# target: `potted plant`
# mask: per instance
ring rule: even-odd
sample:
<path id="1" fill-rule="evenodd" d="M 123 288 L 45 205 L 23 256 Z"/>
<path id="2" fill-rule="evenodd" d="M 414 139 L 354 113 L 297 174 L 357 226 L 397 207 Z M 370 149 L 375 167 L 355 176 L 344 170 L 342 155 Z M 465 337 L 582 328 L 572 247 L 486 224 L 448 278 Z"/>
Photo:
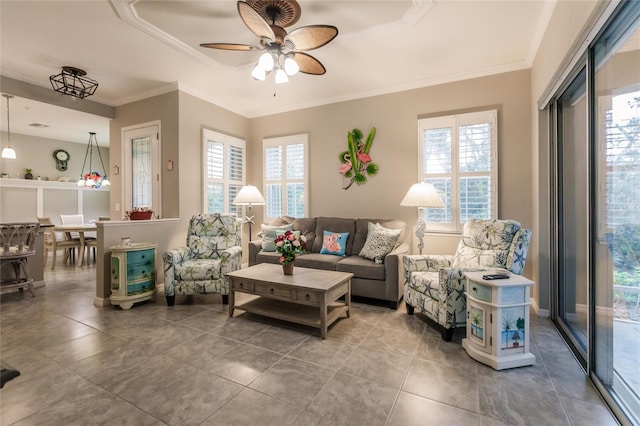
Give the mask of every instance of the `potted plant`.
<path id="1" fill-rule="evenodd" d="M 25 179 L 33 179 L 32 169 L 30 168 L 25 168 L 26 172 L 24 176 Z"/>
<path id="2" fill-rule="evenodd" d="M 274 241 L 276 246 L 276 251 L 281 254 L 279 262 L 283 267 L 284 275 L 291 275 L 293 272 L 293 264 L 295 260 L 295 256 L 298 254 L 302 254 L 306 248 L 306 238 L 298 232 L 287 230 L 284 233 L 277 235 Z"/>

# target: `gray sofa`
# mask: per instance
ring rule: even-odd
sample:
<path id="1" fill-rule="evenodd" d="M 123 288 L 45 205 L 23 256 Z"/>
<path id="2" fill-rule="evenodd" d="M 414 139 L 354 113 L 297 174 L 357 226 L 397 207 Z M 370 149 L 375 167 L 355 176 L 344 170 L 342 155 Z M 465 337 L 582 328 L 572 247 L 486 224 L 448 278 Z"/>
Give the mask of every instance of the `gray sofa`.
<path id="1" fill-rule="evenodd" d="M 324 217 L 296 219 L 285 217 L 277 220 L 274 224 L 279 225 L 291 223 L 294 231 L 299 231 L 307 238 L 307 252 L 296 257 L 295 266 L 301 267 L 354 273 L 351 283 L 352 295 L 387 301 L 394 310 L 403 296 L 403 282 L 399 279 L 400 255 L 409 253 L 411 234 L 405 222 L 400 220 L 364 219 L 353 219 Z M 385 256 L 382 265 L 358 255 L 367 240 L 369 222 L 377 223 L 386 228 L 402 230 L 394 249 Z M 345 257 L 328 254 L 321 254 L 324 230 L 334 232 L 349 232 L 346 245 Z M 278 263 L 279 253 L 262 250 L 262 239 L 249 242 L 249 266 L 261 263 Z"/>

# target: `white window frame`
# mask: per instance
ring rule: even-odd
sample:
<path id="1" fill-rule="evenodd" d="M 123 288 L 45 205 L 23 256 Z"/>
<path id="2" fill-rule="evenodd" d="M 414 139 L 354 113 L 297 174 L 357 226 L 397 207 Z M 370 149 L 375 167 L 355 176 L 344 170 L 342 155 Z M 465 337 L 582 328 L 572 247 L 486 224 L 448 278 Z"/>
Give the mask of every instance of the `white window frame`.
<path id="1" fill-rule="evenodd" d="M 436 178 L 451 178 L 451 200 L 452 222 L 434 222 L 428 220 L 427 209 L 423 209 L 423 218 L 428 224 L 427 229 L 431 232 L 457 233 L 461 232 L 464 224 L 460 222 L 460 198 L 459 189 L 461 177 L 474 176 L 489 176 L 491 183 L 490 194 L 491 218 L 495 220 L 498 216 L 498 143 L 497 132 L 498 128 L 497 109 L 470 113 L 420 119 L 418 121 L 418 180 L 422 182 Z M 489 173 L 483 172 L 460 172 L 459 155 L 459 136 L 458 131 L 460 126 L 484 123 L 491 123 L 491 168 Z M 440 128 L 451 128 L 451 173 L 424 173 L 423 131 Z"/>
<path id="2" fill-rule="evenodd" d="M 270 204 L 269 193 L 267 190 L 267 185 L 272 184 L 282 184 L 283 191 L 287 184 L 296 183 L 304 183 L 304 217 L 309 217 L 309 155 L 308 134 L 299 134 L 283 137 L 267 138 L 263 139 L 263 193 L 268 205 Z M 286 145 L 298 145 L 302 144 L 304 152 L 304 177 L 301 179 L 287 179 L 286 174 Z M 266 153 L 268 148 L 283 147 L 282 166 L 283 173 L 280 180 L 267 181 L 267 157 Z M 283 215 L 287 215 L 287 204 L 286 193 L 283 193 L 281 210 Z M 277 217 L 268 217 L 268 209 L 266 206 L 263 211 L 264 216 L 263 220 L 267 223 L 272 222 Z"/>
<path id="3" fill-rule="evenodd" d="M 209 129 L 203 127 L 202 136 L 202 175 L 203 179 L 202 196 L 202 209 L 203 213 L 213 213 L 208 211 L 208 199 L 207 188 L 209 183 L 222 183 L 224 186 L 224 213 L 230 212 L 233 206 L 236 212 L 235 206 L 231 205 L 231 201 L 229 195 L 229 189 L 230 185 L 244 186 L 246 179 L 246 141 L 238 138 Z M 220 143 L 224 145 L 223 163 L 222 165 L 223 171 L 223 179 L 209 178 L 208 173 L 208 145 L 209 141 Z M 241 148 L 243 152 L 242 165 L 242 180 L 231 179 L 228 174 L 228 169 L 229 151 L 231 147 Z M 240 208 L 238 214 L 239 218 L 242 214 L 242 209 Z"/>

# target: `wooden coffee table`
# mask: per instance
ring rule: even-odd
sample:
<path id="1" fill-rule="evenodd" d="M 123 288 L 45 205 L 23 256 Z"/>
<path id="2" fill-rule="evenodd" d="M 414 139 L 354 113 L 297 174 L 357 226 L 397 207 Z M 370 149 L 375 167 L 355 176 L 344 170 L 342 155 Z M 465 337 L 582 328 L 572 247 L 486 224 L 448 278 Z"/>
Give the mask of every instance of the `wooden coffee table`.
<path id="1" fill-rule="evenodd" d="M 280 264 L 260 264 L 247 268 L 238 270 L 227 274 L 229 281 L 229 314 L 231 318 L 236 308 L 244 311 L 304 325 L 320 328 L 322 338 L 326 338 L 327 328 L 344 314 L 348 318 L 350 314 L 351 283 L 352 273 L 341 272 L 295 267 L 293 275 L 284 275 Z M 258 296 L 240 304 L 235 305 L 235 291 Z M 344 301 L 337 300 L 344 295 Z"/>

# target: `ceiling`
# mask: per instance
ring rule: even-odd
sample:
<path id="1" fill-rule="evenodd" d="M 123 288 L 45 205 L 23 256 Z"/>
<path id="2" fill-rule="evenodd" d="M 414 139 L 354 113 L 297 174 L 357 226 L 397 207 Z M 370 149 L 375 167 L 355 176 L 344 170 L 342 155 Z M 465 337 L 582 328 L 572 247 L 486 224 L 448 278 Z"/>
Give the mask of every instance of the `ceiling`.
<path id="1" fill-rule="evenodd" d="M 325 104 L 399 91 L 530 67 L 556 1 L 538 0 L 459 1 L 447 0 L 299 0 L 302 11 L 300 20 L 287 30 L 314 24 L 328 24 L 337 26 L 340 34 L 331 43 L 310 53 L 325 65 L 327 73 L 322 76 L 298 74 L 290 78 L 289 83 L 275 86 L 272 74 L 264 81 L 252 80 L 250 73 L 261 52 L 236 52 L 201 48 L 198 44 L 206 42 L 225 42 L 257 45 L 258 41 L 238 17 L 236 1 L 138 0 L 15 1 L 0 0 L 0 72 L 4 76 L 50 89 L 49 76 L 60 72 L 64 64 L 87 70 L 87 76 L 99 82 L 99 88 L 90 99 L 113 107 L 179 88 L 194 95 L 249 118 Z M 11 100 L 11 132 L 86 143 L 88 131 L 108 132 L 108 123 L 105 119 L 20 98 Z M 6 104 L 2 98 L 2 130 L 6 130 Z M 33 122 L 50 125 L 42 130 L 27 125 Z"/>

